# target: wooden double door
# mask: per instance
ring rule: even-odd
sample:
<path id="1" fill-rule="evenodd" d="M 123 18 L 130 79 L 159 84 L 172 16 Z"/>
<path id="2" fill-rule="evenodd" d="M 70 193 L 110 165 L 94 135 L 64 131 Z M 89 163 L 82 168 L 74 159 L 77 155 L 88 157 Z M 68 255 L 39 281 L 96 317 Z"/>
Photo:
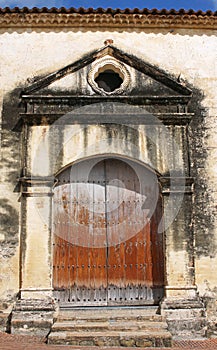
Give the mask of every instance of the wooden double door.
<path id="1" fill-rule="evenodd" d="M 158 226 L 162 216 L 162 205 L 157 183 L 153 173 L 140 165 L 119 159 L 108 158 L 104 159 L 87 160 L 69 167 L 58 176 L 58 183 L 54 190 L 53 211 L 53 284 L 55 297 L 61 305 L 73 306 L 84 305 L 125 305 L 156 304 L 164 295 L 164 271 L 163 234 L 158 232 Z"/>

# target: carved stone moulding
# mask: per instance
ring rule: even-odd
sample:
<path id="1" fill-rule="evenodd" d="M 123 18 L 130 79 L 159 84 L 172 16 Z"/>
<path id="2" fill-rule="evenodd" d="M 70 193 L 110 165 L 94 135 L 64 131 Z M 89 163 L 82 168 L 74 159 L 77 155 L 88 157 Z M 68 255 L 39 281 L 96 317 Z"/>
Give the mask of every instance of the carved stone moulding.
<path id="1" fill-rule="evenodd" d="M 126 91 L 129 86 L 131 79 L 130 73 L 124 64 L 110 57 L 106 58 L 106 57 L 101 58 L 103 59 L 98 59 L 96 63 L 92 65 L 92 67 L 89 72 L 87 78 L 89 84 L 95 92 L 101 95 L 119 95 Z M 112 91 L 107 91 L 101 87 L 100 88 L 95 79 L 99 76 L 99 74 L 107 71 L 111 71 L 118 74 L 122 81 L 121 85 L 119 87 Z"/>

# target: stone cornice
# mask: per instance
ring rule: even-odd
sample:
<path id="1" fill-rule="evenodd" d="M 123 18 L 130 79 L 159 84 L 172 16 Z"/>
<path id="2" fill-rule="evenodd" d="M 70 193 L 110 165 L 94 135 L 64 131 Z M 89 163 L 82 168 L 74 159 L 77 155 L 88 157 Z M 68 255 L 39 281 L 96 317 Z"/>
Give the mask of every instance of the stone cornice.
<path id="1" fill-rule="evenodd" d="M 70 28 L 100 28 L 104 29 L 108 28 L 113 29 L 120 29 L 153 28 L 168 28 L 172 29 L 177 28 L 202 29 L 217 29 L 217 13 L 209 12 L 203 13 L 202 11 L 198 12 L 172 11 L 148 11 L 118 11 L 114 10 L 108 11 L 99 11 L 95 10 L 83 12 L 66 10 L 61 12 L 44 9 L 41 10 L 37 9 L 35 11 L 26 9 L 25 11 L 19 9 L 9 10 L 0 9 L 0 28 L 51 28 L 60 29 L 65 27 Z"/>

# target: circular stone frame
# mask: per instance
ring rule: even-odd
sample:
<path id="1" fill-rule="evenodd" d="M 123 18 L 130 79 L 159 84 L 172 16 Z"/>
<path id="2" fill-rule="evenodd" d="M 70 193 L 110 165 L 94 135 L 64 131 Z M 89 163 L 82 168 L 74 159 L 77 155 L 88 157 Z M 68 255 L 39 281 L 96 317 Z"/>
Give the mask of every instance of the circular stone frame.
<path id="1" fill-rule="evenodd" d="M 102 95 L 118 95 L 124 93 L 127 88 L 128 87 L 131 80 L 130 74 L 127 68 L 121 63 L 112 58 L 104 58 L 102 59 L 97 61 L 93 66 L 89 72 L 87 78 L 89 84 L 95 92 L 96 92 Z M 111 70 L 118 74 L 120 74 L 119 75 L 123 81 L 120 86 L 120 87 L 110 92 L 106 91 L 102 88 L 100 88 L 95 80 L 99 74 L 104 72 L 106 70 Z"/>

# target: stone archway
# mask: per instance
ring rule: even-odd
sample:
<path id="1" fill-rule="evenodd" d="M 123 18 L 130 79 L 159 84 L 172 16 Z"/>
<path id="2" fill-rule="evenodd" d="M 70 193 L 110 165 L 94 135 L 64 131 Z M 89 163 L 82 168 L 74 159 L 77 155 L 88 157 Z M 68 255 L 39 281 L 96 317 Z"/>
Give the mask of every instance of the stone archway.
<path id="1" fill-rule="evenodd" d="M 164 295 L 164 259 L 163 234 L 158 232 L 158 226 L 162 216 L 162 201 L 157 178 L 154 172 L 135 162 L 117 157 L 101 157 L 80 162 L 67 168 L 59 174 L 57 186 L 54 190 L 53 261 L 53 283 L 55 298 L 63 305 L 73 306 L 78 305 L 143 305 L 158 303 Z"/>

